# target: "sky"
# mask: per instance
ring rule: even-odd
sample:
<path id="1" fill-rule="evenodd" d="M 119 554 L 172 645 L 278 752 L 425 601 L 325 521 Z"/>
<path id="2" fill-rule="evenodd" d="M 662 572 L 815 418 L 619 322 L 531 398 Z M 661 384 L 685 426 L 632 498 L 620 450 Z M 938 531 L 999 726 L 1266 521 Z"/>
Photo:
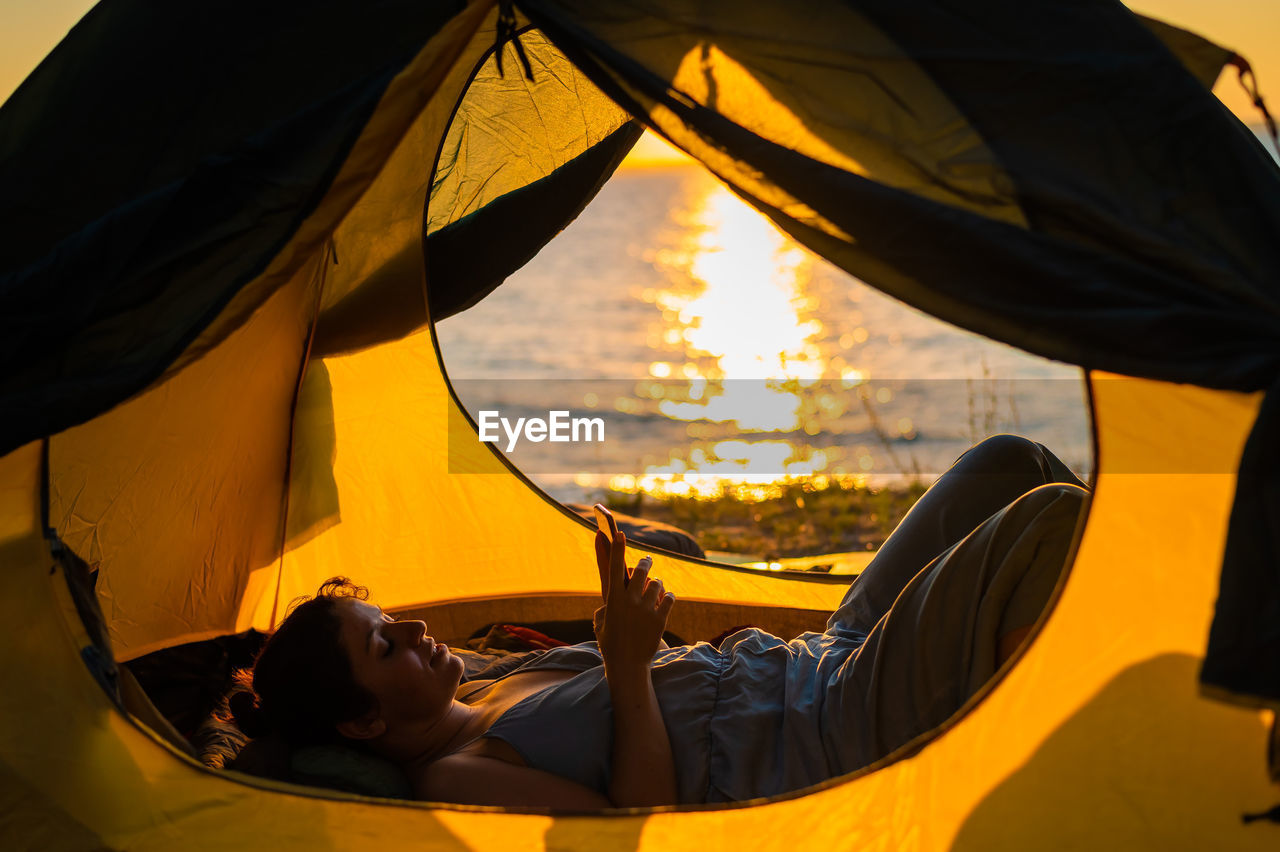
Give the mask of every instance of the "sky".
<path id="1" fill-rule="evenodd" d="M 1280 0 L 1135 0 L 1128 5 L 1136 11 L 1194 31 L 1245 56 L 1253 65 L 1265 97 L 1269 95 L 1273 113 L 1280 113 Z M 93 0 L 0 0 L 0 98 L 6 99 L 86 11 L 94 5 Z M 1248 123 L 1257 124 L 1260 120 L 1236 81 L 1234 72 L 1229 70 L 1222 75 L 1215 90 L 1228 106 Z"/>

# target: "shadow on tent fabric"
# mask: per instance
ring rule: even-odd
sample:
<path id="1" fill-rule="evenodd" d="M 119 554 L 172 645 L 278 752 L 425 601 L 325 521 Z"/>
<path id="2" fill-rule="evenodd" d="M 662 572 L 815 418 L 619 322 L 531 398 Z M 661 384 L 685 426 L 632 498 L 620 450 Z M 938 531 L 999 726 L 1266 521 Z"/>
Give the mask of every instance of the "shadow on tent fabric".
<path id="1" fill-rule="evenodd" d="M 591 822 L 590 844 L 592 848 L 616 850 L 622 852 L 638 849 L 640 845 L 640 836 L 647 822 L 637 819 L 595 820 Z M 544 837 L 544 842 L 546 850 L 565 850 L 586 848 L 583 830 L 576 820 L 557 819 L 552 821 Z"/>
<path id="2" fill-rule="evenodd" d="M 1262 772 L 1266 728 L 1257 713 L 1202 699 L 1198 693 L 1198 659 L 1186 654 L 1166 654 L 1126 668 L 1046 739 L 1030 760 L 990 793 L 962 825 L 952 847 L 953 852 L 976 852 L 993 848 L 1036 849 L 1051 834 L 1060 846 L 1086 848 L 1097 840 L 1099 826 L 1110 826 L 1113 848 L 1150 848 L 1183 846 L 1190 828 L 1207 822 L 1229 827 L 1238 827 L 1242 812 L 1264 810 L 1271 802 L 1250 801 L 1246 790 L 1255 789 L 1256 778 L 1248 777 L 1252 771 Z M 1231 754 L 1257 758 L 1233 776 L 1224 769 Z M 1158 798 L 1158 812 L 1143 806 Z M 1274 826 L 1257 825 L 1258 832 L 1274 831 Z"/>
<path id="3" fill-rule="evenodd" d="M 296 401 L 294 413 L 285 552 L 299 547 L 341 521 L 339 493 L 333 469 L 337 443 L 332 388 L 328 370 L 321 358 L 309 361 Z"/>
<path id="4" fill-rule="evenodd" d="M 0 765 L 0 788 L 5 790 L 5 830 L 6 840 L 10 837 L 28 841 L 32 849 L 91 849 L 103 852 L 116 852 L 115 848 L 106 846 L 96 834 L 50 797 L 28 784 L 5 766 Z"/>

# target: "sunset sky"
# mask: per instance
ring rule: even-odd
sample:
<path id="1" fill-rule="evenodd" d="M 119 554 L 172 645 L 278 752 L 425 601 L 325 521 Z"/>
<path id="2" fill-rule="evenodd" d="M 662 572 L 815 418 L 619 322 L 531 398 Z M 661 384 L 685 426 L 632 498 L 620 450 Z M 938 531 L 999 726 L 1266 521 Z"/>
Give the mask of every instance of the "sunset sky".
<path id="1" fill-rule="evenodd" d="M 1220 44 L 1241 53 L 1252 63 L 1261 84 L 1263 96 L 1270 95 L 1273 112 L 1280 111 L 1280 2 L 1276 0 L 1220 0 L 1212 4 L 1200 0 L 1143 0 L 1129 5 L 1137 11 L 1195 31 Z M 6 98 L 88 9 L 95 5 L 91 0 L 3 0 L 0 4 L 0 97 Z M 1261 120 L 1236 81 L 1234 71 L 1222 74 L 1216 90 L 1225 103 L 1248 123 L 1255 124 Z M 639 151 L 662 160 L 662 148 L 656 147 Z"/>

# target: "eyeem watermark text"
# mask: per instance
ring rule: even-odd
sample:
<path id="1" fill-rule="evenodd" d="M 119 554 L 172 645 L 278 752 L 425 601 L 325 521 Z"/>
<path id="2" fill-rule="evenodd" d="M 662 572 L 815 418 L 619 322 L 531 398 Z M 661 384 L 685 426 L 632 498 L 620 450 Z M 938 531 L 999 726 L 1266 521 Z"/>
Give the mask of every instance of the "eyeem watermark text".
<path id="1" fill-rule="evenodd" d="M 479 437 L 482 442 L 498 443 L 500 439 L 499 428 L 505 433 L 507 440 L 506 453 L 513 451 L 521 437 L 536 444 L 545 441 L 556 442 L 602 442 L 604 438 L 604 419 L 599 417 L 593 418 L 570 418 L 568 410 L 548 411 L 548 419 L 536 417 L 518 418 L 513 423 L 495 410 L 479 411 Z"/>

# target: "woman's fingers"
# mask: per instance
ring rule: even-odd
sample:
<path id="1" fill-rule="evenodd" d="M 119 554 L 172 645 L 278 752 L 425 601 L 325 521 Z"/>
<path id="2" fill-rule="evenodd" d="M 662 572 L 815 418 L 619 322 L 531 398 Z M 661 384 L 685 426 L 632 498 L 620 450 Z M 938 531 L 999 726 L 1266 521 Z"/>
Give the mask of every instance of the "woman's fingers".
<path id="1" fill-rule="evenodd" d="M 602 598 L 607 600 L 609 587 L 611 550 L 609 539 L 601 532 L 597 530 L 594 544 L 601 588 Z"/>
<path id="2" fill-rule="evenodd" d="M 664 623 L 675 602 L 675 596 L 669 592 L 665 592 L 657 606 L 657 613 L 663 618 Z"/>
<path id="3" fill-rule="evenodd" d="M 646 555 L 638 563 L 632 573 L 628 585 L 628 591 L 633 600 L 640 600 L 646 590 L 648 575 L 652 565 L 652 558 Z"/>
<path id="4" fill-rule="evenodd" d="M 609 596 L 619 594 L 627 587 L 627 576 L 625 562 L 625 551 L 626 541 L 625 534 L 620 531 L 616 531 L 610 544 Z"/>
<path id="5" fill-rule="evenodd" d="M 649 608 L 655 608 L 661 599 L 665 591 L 662 581 L 657 578 L 653 578 L 649 582 L 644 591 L 642 600 Z"/>

